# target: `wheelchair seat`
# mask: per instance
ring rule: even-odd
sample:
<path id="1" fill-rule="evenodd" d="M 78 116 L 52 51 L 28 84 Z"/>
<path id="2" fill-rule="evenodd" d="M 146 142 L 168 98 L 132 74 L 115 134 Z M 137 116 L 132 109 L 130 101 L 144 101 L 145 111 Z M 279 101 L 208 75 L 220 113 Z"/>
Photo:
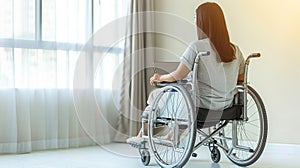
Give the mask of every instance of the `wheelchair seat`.
<path id="1" fill-rule="evenodd" d="M 241 117 L 242 113 L 243 105 L 241 104 L 235 104 L 230 107 L 223 110 L 213 110 L 202 108 L 199 107 L 197 113 L 197 129 L 200 129 L 210 127 L 215 125 L 221 121 L 227 120 L 239 120 L 243 118 Z"/>

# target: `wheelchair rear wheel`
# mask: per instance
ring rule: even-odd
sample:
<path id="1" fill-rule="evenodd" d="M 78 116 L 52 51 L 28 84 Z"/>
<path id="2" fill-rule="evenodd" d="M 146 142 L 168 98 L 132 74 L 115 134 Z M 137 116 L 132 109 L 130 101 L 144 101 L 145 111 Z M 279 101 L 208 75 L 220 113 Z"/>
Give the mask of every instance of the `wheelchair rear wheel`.
<path id="1" fill-rule="evenodd" d="M 242 166 L 248 166 L 252 164 L 258 160 L 262 153 L 264 149 L 266 143 L 268 127 L 266 111 L 262 100 L 256 91 L 252 87 L 248 86 L 247 99 L 247 108 L 248 120 L 246 121 L 242 120 L 238 121 L 233 121 L 229 122 L 227 126 L 223 130 L 221 133 L 222 138 L 221 142 L 223 146 L 228 149 L 228 151 L 224 150 L 227 156 L 231 161 L 237 165 Z"/>
<path id="2" fill-rule="evenodd" d="M 195 118 L 195 111 L 193 103 L 189 94 L 183 86 L 175 84 L 171 84 L 161 88 L 161 91 L 156 98 L 152 107 L 149 117 L 149 128 L 148 126 L 150 148 L 154 155 L 156 162 L 162 167 L 183 167 L 189 159 L 192 153 L 195 140 L 196 129 Z"/>

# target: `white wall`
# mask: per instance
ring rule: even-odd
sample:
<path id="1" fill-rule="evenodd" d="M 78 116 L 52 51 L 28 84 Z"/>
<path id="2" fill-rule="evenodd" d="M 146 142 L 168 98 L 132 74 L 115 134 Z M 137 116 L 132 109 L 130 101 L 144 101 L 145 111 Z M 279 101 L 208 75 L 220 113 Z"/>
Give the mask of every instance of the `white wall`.
<path id="1" fill-rule="evenodd" d="M 261 52 L 262 58 L 252 61 L 250 68 L 250 82 L 259 92 L 265 103 L 269 119 L 269 136 L 268 141 L 275 143 L 291 143 L 300 144 L 300 135 L 297 130 L 300 128 L 300 109 L 299 111 L 300 100 L 298 97 L 300 94 L 300 32 L 300 12 L 299 8 L 300 4 L 300 0 L 288 0 L 284 1 L 278 0 L 244 0 L 240 1 L 234 0 L 216 0 L 224 10 L 225 15 L 232 42 L 238 44 L 245 56 L 252 52 Z M 183 17 L 192 22 L 195 9 L 204 1 L 200 0 L 155 0 L 155 10 L 160 11 L 169 12 Z M 156 47 L 163 48 L 174 52 L 179 56 L 184 51 L 185 45 L 174 39 L 160 35 L 156 37 Z M 156 56 L 156 61 L 178 61 L 178 57 Z M 168 26 L 168 22 L 162 22 L 163 26 Z M 194 32 L 185 32 L 189 34 Z M 174 30 L 174 27 L 169 28 Z M 176 28 L 180 29 L 180 26 Z"/>

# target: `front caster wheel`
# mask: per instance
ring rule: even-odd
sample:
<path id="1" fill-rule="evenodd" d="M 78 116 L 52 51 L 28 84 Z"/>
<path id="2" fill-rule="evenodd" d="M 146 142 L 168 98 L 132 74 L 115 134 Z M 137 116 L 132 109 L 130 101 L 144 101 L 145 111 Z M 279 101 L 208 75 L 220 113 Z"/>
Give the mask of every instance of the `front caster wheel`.
<path id="1" fill-rule="evenodd" d="M 221 157 L 221 155 L 219 149 L 217 147 L 213 147 L 213 149 L 211 151 L 211 158 L 214 163 L 218 163 L 220 161 Z"/>
<path id="2" fill-rule="evenodd" d="M 141 153 L 141 160 L 144 166 L 148 166 L 150 162 L 150 154 L 148 150 L 143 150 Z"/>

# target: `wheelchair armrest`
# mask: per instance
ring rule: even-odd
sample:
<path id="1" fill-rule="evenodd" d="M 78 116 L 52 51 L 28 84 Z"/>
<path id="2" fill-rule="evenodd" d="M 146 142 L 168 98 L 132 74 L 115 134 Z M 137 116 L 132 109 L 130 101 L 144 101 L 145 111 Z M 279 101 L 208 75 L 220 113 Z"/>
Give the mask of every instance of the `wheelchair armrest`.
<path id="1" fill-rule="evenodd" d="M 157 82 L 156 85 L 158 87 L 162 87 L 167 86 L 171 84 L 178 84 L 182 85 L 188 83 L 188 80 L 177 80 L 179 81 L 169 82 Z"/>
<path id="2" fill-rule="evenodd" d="M 155 85 L 157 87 L 163 87 L 168 86 L 168 85 L 177 83 L 177 81 L 173 81 L 175 82 L 156 82 Z"/>

